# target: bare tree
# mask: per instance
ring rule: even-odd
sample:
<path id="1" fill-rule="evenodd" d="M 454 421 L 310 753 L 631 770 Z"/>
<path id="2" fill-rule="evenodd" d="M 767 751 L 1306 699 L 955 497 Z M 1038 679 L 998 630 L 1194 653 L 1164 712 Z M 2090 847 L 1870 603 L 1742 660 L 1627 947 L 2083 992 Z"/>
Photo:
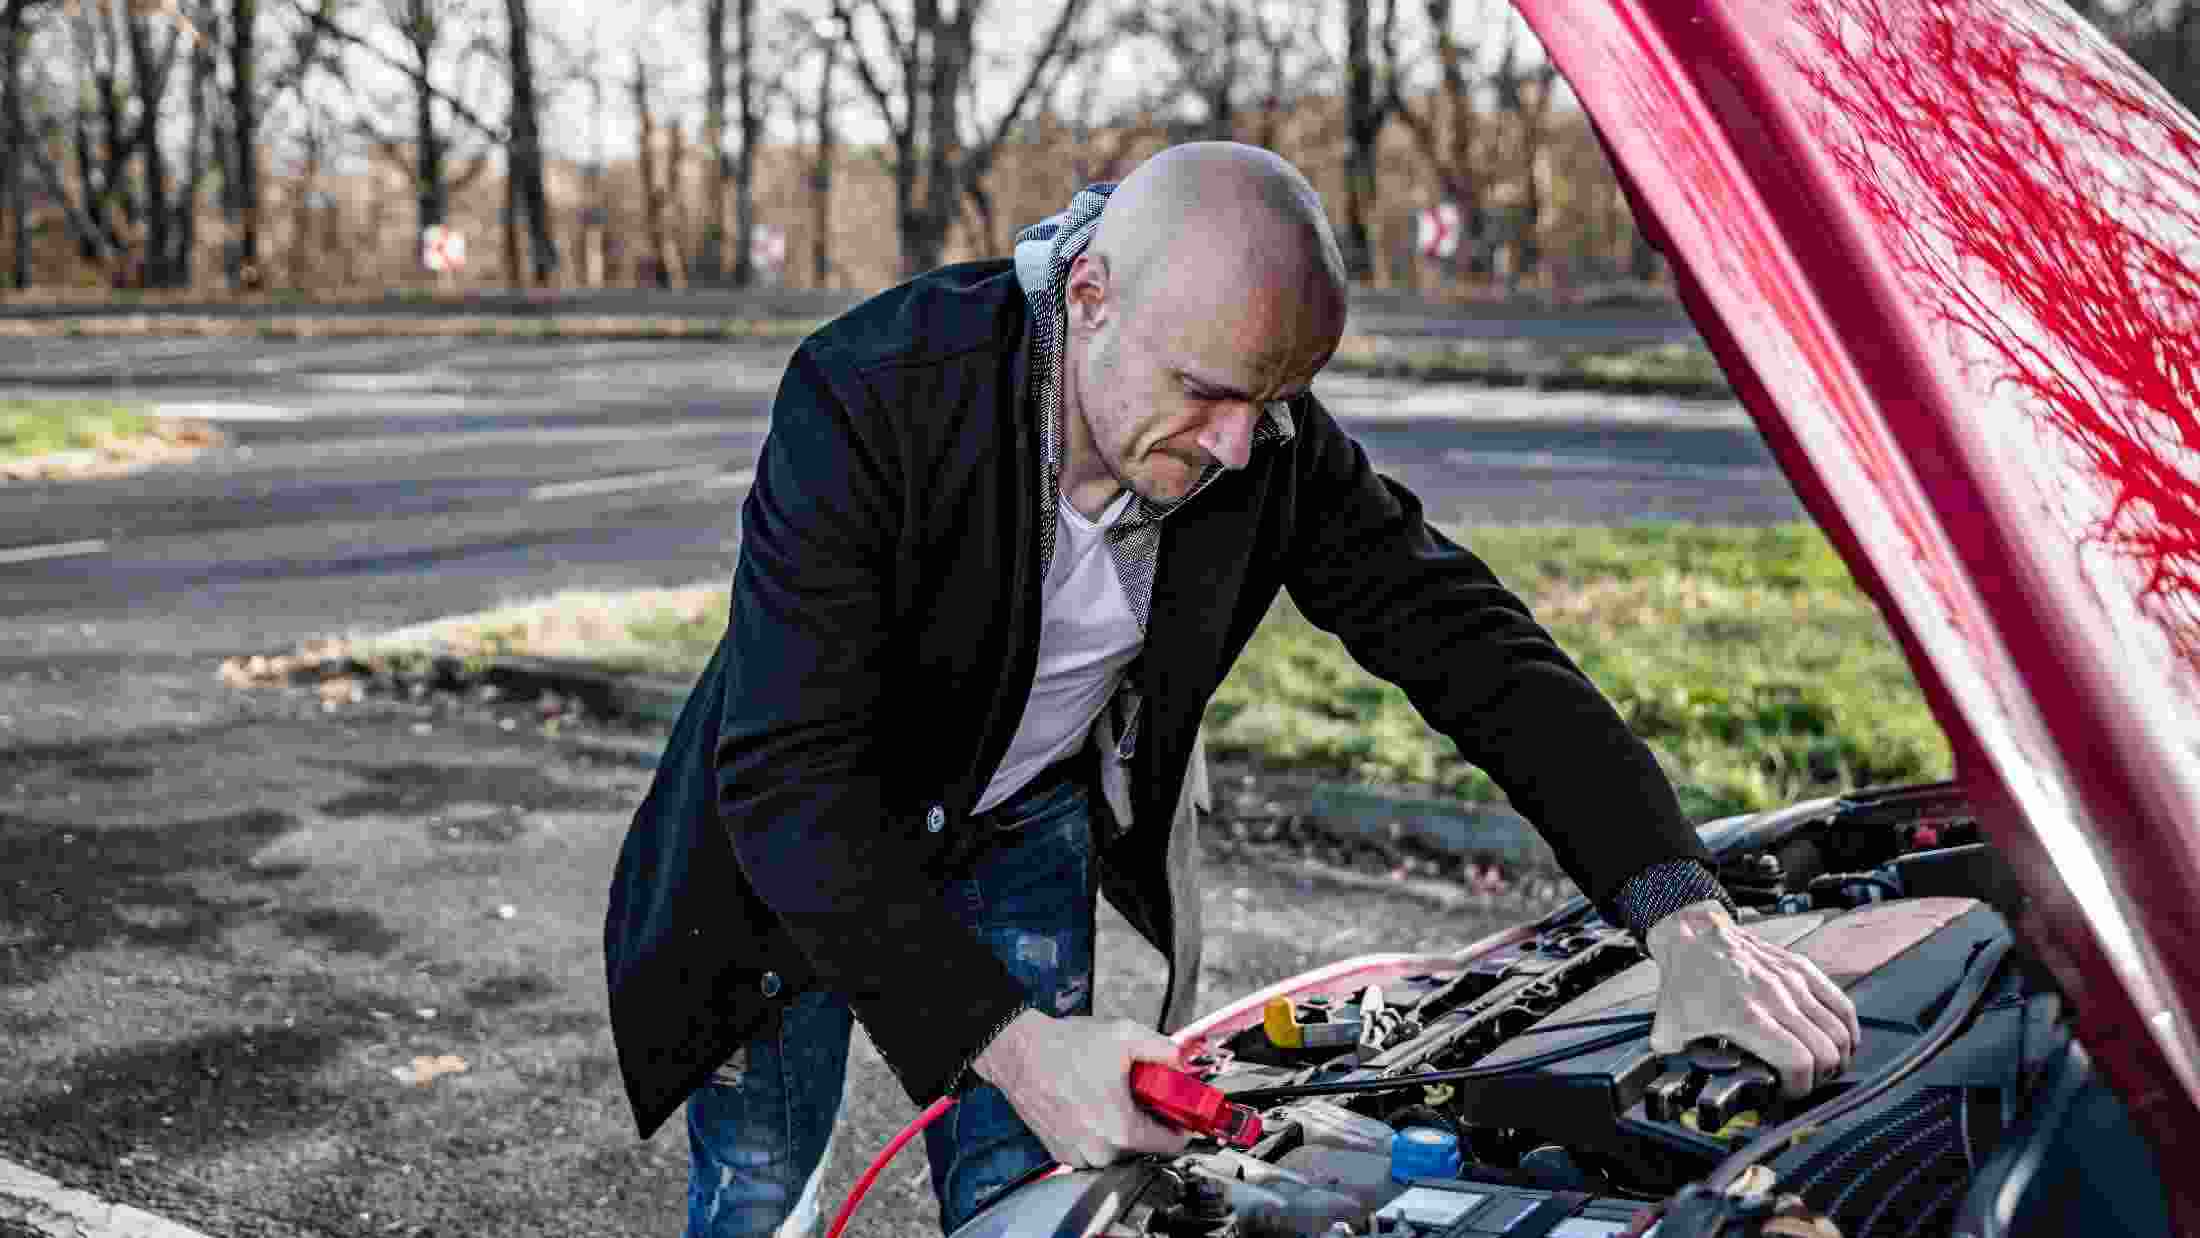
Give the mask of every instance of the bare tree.
<path id="1" fill-rule="evenodd" d="M 1167 56 L 1171 75 L 1165 90 L 1167 103 L 1179 105 L 1187 99 L 1197 105 L 1197 116 L 1172 115 L 1167 134 L 1170 141 L 1229 139 L 1237 135 L 1240 86 L 1247 77 L 1247 37 L 1252 21 L 1247 0 L 1191 0 L 1164 7 L 1132 2 L 1114 23 L 1119 34 L 1134 39 L 1152 39 Z"/>
<path id="2" fill-rule="evenodd" d="M 1471 219 L 1479 215 L 1483 199 L 1483 178 L 1477 165 L 1475 145 L 1481 126 L 1470 69 L 1473 49 L 1459 40 L 1455 24 L 1455 0 L 1425 0 L 1424 9 L 1432 37 L 1439 77 L 1438 88 L 1425 109 L 1417 109 L 1406 96 L 1402 67 L 1395 37 L 1385 39 L 1390 110 L 1406 128 L 1422 158 L 1436 178 L 1444 197 L 1458 204 L 1462 212 Z M 1474 2 L 1469 24 L 1479 27 L 1487 23 L 1486 5 Z"/>
<path id="3" fill-rule="evenodd" d="M 417 230 L 445 223 L 453 195 L 476 181 L 489 165 L 492 144 L 505 141 L 505 131 L 467 101 L 476 74 L 496 60 L 493 47 L 480 28 L 482 16 L 467 0 L 380 0 L 380 11 L 403 45 L 402 54 L 391 54 L 369 39 L 340 23 L 327 7 L 309 7 L 307 0 L 291 0 L 293 13 L 336 45 L 359 52 L 403 77 L 409 99 L 369 98 L 372 113 L 393 113 L 409 107 L 413 119 L 408 137 L 386 131 L 363 114 L 354 119 L 353 128 L 381 156 L 407 172 L 414 185 Z M 480 142 L 468 151 L 460 133 L 473 134 Z M 339 68 L 335 75 L 348 85 L 350 76 Z"/>
<path id="4" fill-rule="evenodd" d="M 507 174 L 512 184 L 512 196 L 527 215 L 532 277 L 537 285 L 548 282 L 560 263 L 550 228 L 538 123 L 538 101 L 533 64 L 532 32 L 527 0 L 504 0 L 507 28 L 506 62 L 510 77 L 510 104 L 508 134 Z"/>
<path id="5" fill-rule="evenodd" d="M 706 75 L 703 141 L 710 165 L 705 184 L 704 228 L 699 257 L 700 274 L 704 279 L 716 282 L 724 269 L 729 158 L 726 109 L 730 71 L 730 55 L 726 31 L 727 0 L 703 0 L 703 33 Z"/>
<path id="6" fill-rule="evenodd" d="M 77 100 L 68 117 L 79 208 L 64 212 L 78 241 L 80 256 L 109 264 L 111 278 L 123 282 L 130 234 L 137 226 L 139 209 L 128 178 L 128 166 L 143 135 L 130 121 L 129 106 L 134 92 L 126 76 L 125 41 L 117 5 L 81 4 L 66 10 Z"/>
<path id="7" fill-rule="evenodd" d="M 1029 59 L 1011 100 L 989 129 L 979 126 L 968 104 L 967 88 L 978 59 L 976 31 L 985 0 L 911 0 L 905 12 L 889 0 L 833 0 L 833 11 L 860 85 L 890 134 L 885 163 L 895 185 L 897 230 L 903 273 L 914 276 L 939 264 L 959 209 L 992 166 L 1005 139 L 1035 100 L 1048 97 L 1063 69 L 1083 49 L 1072 36 L 1088 0 L 1064 0 Z M 884 55 L 869 50 L 883 45 Z"/>
<path id="8" fill-rule="evenodd" d="M 756 0 L 734 0 L 739 62 L 736 78 L 736 115 L 740 133 L 740 151 L 734 170 L 733 284 L 746 288 L 754 281 L 754 185 L 755 154 L 762 121 L 757 79 L 758 59 L 755 46 L 756 28 Z M 724 169 L 722 156 L 716 167 Z"/>
<path id="9" fill-rule="evenodd" d="M 1374 54 L 1376 35 L 1372 28 L 1372 0 L 1344 0 L 1346 39 L 1346 220 L 1340 243 L 1348 278 L 1363 282 L 1373 276 L 1373 251 L 1367 218 L 1377 197 L 1377 147 L 1388 118 L 1394 93 L 1377 80 L 1381 69 Z M 1385 0 L 1379 39 L 1384 47 L 1394 43 L 1396 0 Z"/>
<path id="10" fill-rule="evenodd" d="M 9 220 L 11 251 L 10 288 L 21 289 L 29 286 L 32 278 L 28 200 L 25 170 L 33 137 L 28 122 L 23 58 L 30 36 L 29 17 L 38 0 L 0 0 L 0 127 L 4 127 L 4 152 L 0 152 L 0 210 L 5 210 Z"/>
<path id="11" fill-rule="evenodd" d="M 784 33 L 790 49 L 789 63 L 803 62 L 815 66 L 814 91 L 807 102 L 789 93 L 789 106 L 798 130 L 806 127 L 812 136 L 805 174 L 811 221 L 811 281 L 814 287 L 826 287 L 831 276 L 831 202 L 835 164 L 839 156 L 839 139 L 836 116 L 844 102 L 837 83 L 843 52 L 833 23 L 815 23 L 802 14 L 790 12 L 784 16 Z"/>
<path id="12" fill-rule="evenodd" d="M 1515 22 L 1508 26 L 1508 35 L 1498 65 L 1490 77 L 1499 110 L 1510 115 L 1511 156 L 1508 162 L 1513 182 L 1517 187 L 1519 207 L 1513 239 L 1518 260 L 1511 271 L 1514 277 L 1535 273 L 1541 262 L 1539 231 L 1542 213 L 1542 189 L 1537 167 L 1546 140 L 1551 103 L 1556 92 L 1557 70 L 1546 57 L 1538 66 L 1522 69 L 1520 59 L 1521 27 Z"/>
<path id="13" fill-rule="evenodd" d="M 263 281 L 259 252 L 260 200 L 260 170 L 258 150 L 257 44 L 258 0 L 234 0 L 231 14 L 229 128 L 231 143 L 225 162 L 223 201 L 232 239 L 228 261 L 230 282 L 233 287 L 257 288 Z"/>
<path id="14" fill-rule="evenodd" d="M 636 49 L 630 89 L 639 128 L 638 163 L 642 186 L 646 226 L 654 268 L 653 282 L 660 288 L 685 285 L 683 262 L 676 242 L 669 237 L 666 222 L 668 187 L 657 166 L 657 124 L 652 101 L 649 67 L 641 52 Z M 673 125 L 672 155 L 676 165 L 678 155 L 677 120 Z"/>
<path id="15" fill-rule="evenodd" d="M 1315 82 L 1330 71 L 1330 63 L 1318 41 L 1304 39 L 1300 23 L 1304 17 L 1291 4 L 1254 3 L 1246 30 L 1262 73 L 1263 86 L 1258 103 L 1258 119 L 1252 133 L 1253 143 L 1274 150 L 1282 141 L 1282 123 L 1288 106 L 1311 91 Z"/>
<path id="16" fill-rule="evenodd" d="M 176 64 L 183 35 L 179 26 L 163 23 L 165 38 L 155 36 L 152 18 L 142 13 L 127 13 L 123 20 L 136 95 L 138 115 L 134 144 L 141 159 L 142 212 L 144 220 L 143 281 L 150 286 L 166 286 L 171 280 L 172 226 L 168 156 L 163 146 L 161 129 L 170 74 Z"/>

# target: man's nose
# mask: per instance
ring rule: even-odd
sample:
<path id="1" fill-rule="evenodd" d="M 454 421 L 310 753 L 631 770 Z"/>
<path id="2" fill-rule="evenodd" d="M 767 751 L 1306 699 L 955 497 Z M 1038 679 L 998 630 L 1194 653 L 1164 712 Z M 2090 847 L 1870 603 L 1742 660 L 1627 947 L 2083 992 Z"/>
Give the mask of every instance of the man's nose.
<path id="1" fill-rule="evenodd" d="M 1217 413 L 1198 434 L 1196 440 L 1202 448 L 1226 469 L 1242 469 L 1249 461 L 1253 430 L 1258 417 L 1259 405 L 1241 401 Z"/>

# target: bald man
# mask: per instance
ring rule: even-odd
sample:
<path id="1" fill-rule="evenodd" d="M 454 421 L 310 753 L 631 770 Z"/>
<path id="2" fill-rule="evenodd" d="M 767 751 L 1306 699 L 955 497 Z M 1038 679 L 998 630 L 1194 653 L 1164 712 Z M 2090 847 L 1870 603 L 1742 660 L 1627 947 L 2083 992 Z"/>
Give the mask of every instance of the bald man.
<path id="1" fill-rule="evenodd" d="M 1102 892 L 1170 963 L 1160 1028 L 1191 1014 L 1200 959 L 1195 834 L 1205 778 L 1197 728 L 1207 701 L 1281 589 L 1370 669 L 1404 688 L 1424 717 L 1497 781 L 1608 920 L 1638 934 L 1663 967 L 1654 1047 L 1725 1033 L 1773 1064 L 1792 1094 L 1846 1063 L 1859 1037 L 1853 1006 L 1807 961 L 1743 932 L 1657 762 L 1570 660 L 1478 559 L 1427 526 L 1414 497 L 1378 473 L 1309 391 L 1344 330 L 1347 281 L 1319 198 L 1288 162 L 1256 148 L 1208 142 L 1170 148 L 1020 237 L 1014 259 L 948 266 L 874 298 L 806 339 L 789 364 L 746 503 L 727 634 L 683 712 L 620 858 L 606 922 L 607 973 L 622 1074 L 644 1138 L 685 1103 L 690 1149 L 689 1235 L 803 1234 L 812 1228 L 856 1018 L 914 1103 L 960 1098 L 925 1134 L 943 1231 L 1052 1162 L 1091 1166 L 1187 1143 L 1136 1109 L 1126 1085 L 1135 1060 L 1175 1061 L 1169 1038 L 1135 1022 L 1091 1018 L 1094 908 Z"/>

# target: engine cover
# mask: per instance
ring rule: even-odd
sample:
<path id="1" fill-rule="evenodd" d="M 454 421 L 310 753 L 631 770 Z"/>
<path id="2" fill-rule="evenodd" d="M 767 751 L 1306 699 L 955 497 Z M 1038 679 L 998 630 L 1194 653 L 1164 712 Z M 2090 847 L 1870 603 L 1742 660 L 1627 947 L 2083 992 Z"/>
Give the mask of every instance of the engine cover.
<path id="1" fill-rule="evenodd" d="M 1474 1063 L 1509 1074 L 1461 1086 L 1457 1100 L 1460 1115 L 1472 1125 L 1529 1131 L 1560 1145 L 1622 1149 L 1646 1138 L 1711 1157 L 1760 1119 L 1772 1097 L 1769 1076 L 1739 1082 L 1727 1064 L 1664 1058 L 1649 1051 L 1649 1016 L 1654 1014 L 1660 976 L 1657 963 L 1646 961 L 1623 971 L 1546 1016 Z M 1880 1069 L 1914 1043 L 1937 1015 L 1975 950 L 2010 933 L 2005 921 L 1988 906 L 1969 898 L 1922 898 L 1876 904 L 1850 911 L 1817 911 L 1754 921 L 1752 932 L 1812 959 L 1854 1001 L 1865 1034 L 1849 1071 L 1813 1095 L 1821 1100 Z M 1989 1017 L 1933 1062 L 1931 1077 L 1958 1086 L 1999 1086 L 2009 1082 L 2017 1062 Z"/>

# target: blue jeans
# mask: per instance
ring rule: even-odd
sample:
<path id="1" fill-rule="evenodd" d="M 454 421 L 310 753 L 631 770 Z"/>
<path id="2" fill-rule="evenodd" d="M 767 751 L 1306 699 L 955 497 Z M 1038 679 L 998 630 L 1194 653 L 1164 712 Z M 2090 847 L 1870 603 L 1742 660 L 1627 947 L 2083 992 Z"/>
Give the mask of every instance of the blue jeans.
<path id="1" fill-rule="evenodd" d="M 691 1158 L 687 1238 L 760 1238 L 818 1233 L 842 1201 L 817 1198 L 845 1085 L 853 1016 L 844 998 L 813 990 L 792 998 L 776 1031 L 753 1039 L 686 1102 Z M 1058 1016 L 1091 1013 L 1096 875 L 1088 793 L 1075 779 L 1019 795 L 991 814 L 1001 835 L 964 876 L 941 887 L 947 904 L 999 957 L 1025 989 L 1032 1007 Z M 981 1082 L 924 1131 L 943 1234 L 957 1229 L 1003 1188 L 1053 1160 L 996 1088 Z M 882 1149 L 856 1149 L 866 1163 Z"/>

